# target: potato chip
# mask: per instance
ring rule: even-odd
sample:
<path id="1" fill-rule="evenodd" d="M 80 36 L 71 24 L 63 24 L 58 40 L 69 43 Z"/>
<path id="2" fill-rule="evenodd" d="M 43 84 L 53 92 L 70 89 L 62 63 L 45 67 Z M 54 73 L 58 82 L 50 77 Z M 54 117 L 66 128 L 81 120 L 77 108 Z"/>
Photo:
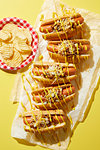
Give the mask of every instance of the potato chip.
<path id="1" fill-rule="evenodd" d="M 4 59 L 3 60 L 8 66 L 13 67 L 18 67 L 20 64 L 21 66 L 21 64 L 23 60 L 21 55 L 18 51 L 14 50 L 14 53 L 12 59 L 6 59 L 8 60 Z"/>
<path id="2" fill-rule="evenodd" d="M 30 31 L 27 29 L 23 28 L 22 30 L 23 30 L 25 36 L 26 36 L 28 43 L 28 45 L 31 45 L 32 39 L 32 37 Z"/>
<path id="3" fill-rule="evenodd" d="M 12 38 L 12 34 L 8 31 L 6 31 L 2 30 L 3 33 L 7 34 L 8 38 L 7 40 L 10 40 Z"/>
<path id="4" fill-rule="evenodd" d="M 11 38 L 11 34 L 10 33 L 6 31 L 4 33 L 1 29 L 0 34 L 0 41 L 5 41 Z"/>
<path id="5" fill-rule="evenodd" d="M 32 51 L 32 47 L 27 45 L 26 43 L 19 43 L 20 52 L 23 53 L 27 53 L 28 51 Z"/>
<path id="6" fill-rule="evenodd" d="M 30 51 L 26 53 L 22 53 L 22 57 L 24 61 L 25 60 L 31 55 L 31 51 Z"/>
<path id="7" fill-rule="evenodd" d="M 13 47 L 17 48 L 16 49 L 16 50 L 20 51 L 19 45 L 18 44 L 18 40 L 20 39 L 16 38 L 13 40 Z"/>
<path id="8" fill-rule="evenodd" d="M 16 37 L 21 40 L 24 40 L 26 43 L 27 39 L 25 35 L 24 35 L 22 30 L 17 27 L 19 29 L 16 30 L 15 28 L 12 33 L 13 37 L 15 37 L 16 39 Z"/>
<path id="9" fill-rule="evenodd" d="M 7 31 L 12 34 L 12 35 L 14 38 L 17 37 L 21 39 L 24 39 L 25 41 L 26 38 L 22 30 L 23 29 L 18 28 L 18 26 L 14 24 L 10 23 L 6 24 L 3 28 L 3 31 Z"/>
<path id="10" fill-rule="evenodd" d="M 20 52 L 23 53 L 27 53 L 31 51 L 32 51 L 32 47 L 27 45 L 25 41 L 17 38 L 15 38 L 13 42 L 14 47 Z"/>
<path id="11" fill-rule="evenodd" d="M 9 23 L 5 25 L 2 30 L 5 31 L 9 31 L 7 32 L 12 33 L 12 31 L 16 29 L 17 31 L 17 25 L 13 24 L 14 23 Z"/>
<path id="12" fill-rule="evenodd" d="M 11 44 L 5 44 L 1 47 L 0 48 L 1 52 L 1 56 L 5 59 L 9 59 L 13 56 L 14 50 L 12 49 L 14 49 Z"/>

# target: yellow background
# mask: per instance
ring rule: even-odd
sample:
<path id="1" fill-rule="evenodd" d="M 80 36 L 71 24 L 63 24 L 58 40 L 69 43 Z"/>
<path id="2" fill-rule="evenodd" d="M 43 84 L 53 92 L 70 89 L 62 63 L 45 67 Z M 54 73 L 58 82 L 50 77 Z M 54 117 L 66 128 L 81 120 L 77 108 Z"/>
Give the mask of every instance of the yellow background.
<path id="1" fill-rule="evenodd" d="M 14 74 L 9 74 L 1 70 L 0 71 L 0 149 L 3 150 L 30 150 L 34 150 L 38 149 L 41 150 L 45 149 L 38 146 L 27 146 L 20 144 L 15 140 L 11 137 L 11 127 L 17 108 L 18 105 L 13 105 L 9 100 L 10 95 L 12 87 L 13 87 L 14 81 L 16 75 Z M 91 109 L 84 123 L 79 124 L 74 133 L 73 138 L 72 136 L 72 141 L 69 147 L 69 150 L 100 150 L 100 88 L 99 88 L 96 93 L 94 99 Z M 15 17 L 13 16 L 19 17 L 23 19 L 26 19 L 30 24 L 34 26 L 34 25 L 36 18 L 40 11 L 40 9 L 44 1 L 45 0 L 0 0 L 0 19 L 1 19 L 5 17 Z M 87 9 L 91 11 L 93 11 L 97 13 L 100 13 L 100 0 L 96 0 L 92 1 L 88 0 L 62 0 L 65 2 L 74 7 L 74 6 Z"/>

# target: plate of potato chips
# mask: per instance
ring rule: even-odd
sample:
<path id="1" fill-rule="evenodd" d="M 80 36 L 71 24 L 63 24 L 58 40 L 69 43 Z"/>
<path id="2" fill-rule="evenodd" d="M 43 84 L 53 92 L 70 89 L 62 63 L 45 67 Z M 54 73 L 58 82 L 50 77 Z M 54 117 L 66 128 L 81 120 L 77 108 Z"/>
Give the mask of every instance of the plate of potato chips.
<path id="1" fill-rule="evenodd" d="M 0 21 L 0 68 L 8 70 L 17 70 L 22 68 L 26 66 L 33 60 L 36 53 L 36 51 L 38 47 L 38 36 L 33 27 L 26 21 L 25 20 L 14 17 L 8 17 L 10 18 L 5 18 L 1 20 Z"/>

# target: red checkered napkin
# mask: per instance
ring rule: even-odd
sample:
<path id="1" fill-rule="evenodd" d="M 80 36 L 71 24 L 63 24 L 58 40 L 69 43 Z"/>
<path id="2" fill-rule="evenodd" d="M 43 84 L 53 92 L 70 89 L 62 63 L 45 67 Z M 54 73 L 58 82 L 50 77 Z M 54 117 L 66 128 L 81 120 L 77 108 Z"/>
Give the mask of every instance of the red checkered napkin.
<path id="1" fill-rule="evenodd" d="M 22 28 L 28 28 L 32 36 L 32 44 L 31 42 L 32 50 L 32 54 L 27 58 L 28 59 L 23 62 L 22 63 L 19 67 L 12 67 L 8 66 L 0 60 L 0 68 L 7 70 L 17 70 L 22 68 L 26 66 L 34 59 L 36 52 L 36 51 L 38 47 L 38 37 L 33 27 L 26 21 L 25 20 L 14 17 L 8 17 L 10 18 L 5 18 L 1 20 L 0 21 L 0 30 L 8 23 L 14 23 L 15 24 L 20 28 L 24 27 Z"/>

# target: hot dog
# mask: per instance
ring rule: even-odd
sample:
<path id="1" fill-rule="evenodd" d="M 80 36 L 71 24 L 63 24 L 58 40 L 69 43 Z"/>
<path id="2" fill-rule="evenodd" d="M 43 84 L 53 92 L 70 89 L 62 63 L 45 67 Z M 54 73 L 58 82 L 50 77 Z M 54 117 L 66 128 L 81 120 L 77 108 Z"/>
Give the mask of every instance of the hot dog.
<path id="1" fill-rule="evenodd" d="M 43 111 L 37 110 L 33 110 L 28 112 L 27 112 L 23 114 L 23 122 L 25 126 L 25 130 L 29 132 L 44 132 L 52 130 L 54 130 L 54 128 L 56 129 L 61 128 L 65 126 L 67 122 L 67 118 L 64 114 L 62 110 L 53 110 Z"/>
<path id="2" fill-rule="evenodd" d="M 76 63 L 81 60 L 84 59 L 88 58 L 89 57 L 89 53 L 88 53 L 90 49 L 90 42 L 88 40 L 82 39 L 77 39 L 73 40 L 67 40 L 60 42 L 62 41 L 49 41 L 48 44 L 47 49 L 49 52 L 49 54 L 52 58 L 57 60 L 61 62 L 65 62 L 66 61 L 72 63 Z"/>
<path id="3" fill-rule="evenodd" d="M 53 19 L 47 20 L 42 22 L 40 28 L 40 32 L 45 33 L 42 35 L 45 40 L 59 40 L 70 39 L 72 36 L 74 39 L 74 36 L 78 36 L 82 30 L 82 27 L 84 23 L 84 18 L 79 14 L 75 14 L 77 15 L 68 16 L 64 16 L 60 18 Z"/>
<path id="4" fill-rule="evenodd" d="M 65 104 L 69 101 L 73 99 L 75 95 L 75 88 L 72 84 L 71 86 L 71 83 L 68 83 L 64 85 L 55 86 L 51 87 L 41 88 L 37 90 L 35 90 L 32 92 L 32 96 L 33 98 L 34 104 L 36 107 L 37 108 L 42 109 L 40 110 L 51 109 L 57 109 Z"/>
<path id="5" fill-rule="evenodd" d="M 47 85 L 52 85 L 65 83 L 76 78 L 76 70 L 74 65 L 73 64 L 57 63 L 44 62 L 41 64 L 40 62 L 36 62 L 35 64 L 34 62 L 34 66 L 32 70 L 33 76 L 34 79 L 38 79 L 37 80 L 42 82 Z"/>

